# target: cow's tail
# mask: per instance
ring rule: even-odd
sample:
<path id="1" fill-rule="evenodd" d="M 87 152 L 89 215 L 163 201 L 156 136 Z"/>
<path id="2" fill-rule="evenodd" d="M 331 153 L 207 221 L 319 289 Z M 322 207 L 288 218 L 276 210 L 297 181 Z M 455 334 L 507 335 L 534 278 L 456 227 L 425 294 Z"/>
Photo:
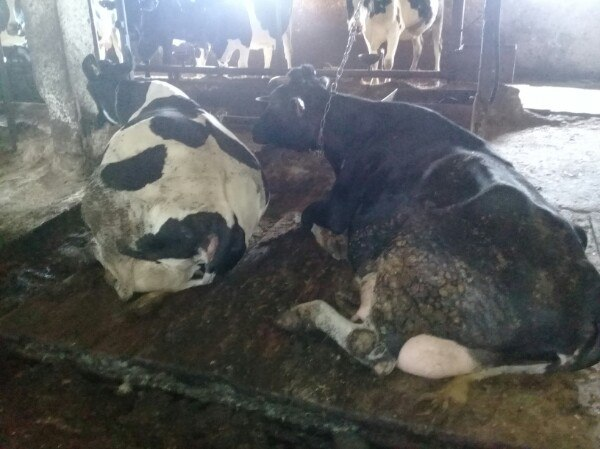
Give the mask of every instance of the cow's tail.
<path id="1" fill-rule="evenodd" d="M 503 359 L 501 355 L 499 360 L 497 359 L 498 364 L 490 367 L 484 368 L 478 373 L 477 377 L 481 379 L 503 374 L 543 374 L 560 372 L 575 371 L 590 367 L 600 362 L 600 321 L 594 322 L 594 332 L 587 341 L 572 354 L 568 355 L 558 353 L 553 361 L 542 361 L 535 363 L 518 362 L 515 359 L 516 354 Z"/>
<path id="2" fill-rule="evenodd" d="M 582 369 L 593 366 L 600 361 L 600 322 L 598 319 L 594 324 L 594 332 L 588 340 L 570 356 L 561 356 L 558 361 L 548 365 L 546 372 L 576 371 Z"/>

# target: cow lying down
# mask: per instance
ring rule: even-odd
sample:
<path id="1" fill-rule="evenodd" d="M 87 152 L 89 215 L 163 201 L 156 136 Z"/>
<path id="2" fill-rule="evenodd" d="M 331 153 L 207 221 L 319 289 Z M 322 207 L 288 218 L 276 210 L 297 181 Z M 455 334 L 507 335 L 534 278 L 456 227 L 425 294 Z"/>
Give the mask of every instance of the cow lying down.
<path id="1" fill-rule="evenodd" d="M 83 61 L 83 69 L 88 79 L 88 88 L 103 116 L 111 122 L 122 125 L 109 142 L 100 165 L 93 173 L 82 203 L 82 217 L 91 230 L 96 255 L 121 298 L 128 299 L 136 292 L 161 292 L 176 291 L 212 282 L 215 276 L 231 269 L 244 254 L 249 239 L 266 207 L 267 199 L 260 166 L 256 158 L 231 132 L 178 89 L 161 81 L 131 81 L 126 79 L 131 67 L 127 64 L 98 63 L 91 54 Z"/>
<path id="2" fill-rule="evenodd" d="M 397 367 L 408 373 L 429 378 L 439 378 L 474 373 L 485 376 L 509 372 L 539 373 L 582 369 L 600 361 L 600 275 L 585 257 L 586 234 L 563 218 L 512 165 L 494 154 L 483 140 L 428 109 L 400 102 L 382 103 L 336 93 L 333 98 L 323 133 L 325 155 L 336 173 L 336 182 L 326 198 L 310 205 L 302 214 L 302 223 L 323 241 L 323 229 L 349 237 L 347 254 L 360 289 L 361 305 L 352 319 L 345 318 L 321 299 L 296 306 L 281 316 L 278 323 L 290 330 L 319 329 L 330 336 L 353 357 L 383 375 Z M 320 123 L 328 96 L 325 79 L 318 79 L 310 65 L 291 70 L 286 82 L 265 98 L 269 105 L 252 132 L 255 141 L 302 151 L 316 147 Z"/>

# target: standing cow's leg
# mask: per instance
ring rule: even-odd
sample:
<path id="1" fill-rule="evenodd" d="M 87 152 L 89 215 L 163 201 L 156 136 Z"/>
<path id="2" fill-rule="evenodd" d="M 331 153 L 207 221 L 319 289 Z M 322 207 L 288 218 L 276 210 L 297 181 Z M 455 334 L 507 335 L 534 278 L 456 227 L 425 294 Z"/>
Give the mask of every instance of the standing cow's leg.
<path id="1" fill-rule="evenodd" d="M 264 47 L 263 50 L 264 64 L 264 68 L 271 68 L 273 54 L 274 52 L 274 47 Z M 246 66 L 247 68 L 247 63 Z"/>
<path id="2" fill-rule="evenodd" d="M 443 0 L 440 4 L 440 9 L 441 9 L 438 13 L 438 17 L 431 27 L 432 41 L 433 45 L 434 57 L 434 70 L 439 71 L 441 67 L 441 58 L 443 46 L 442 34 L 443 22 Z"/>
<path id="3" fill-rule="evenodd" d="M 385 70 L 392 70 L 394 64 L 397 48 L 399 43 L 400 35 L 402 31 L 399 27 L 393 27 L 393 29 L 388 33 L 387 38 L 387 49 L 382 62 L 382 68 Z M 390 80 L 388 77 L 384 82 L 389 82 Z"/>
<path id="4" fill-rule="evenodd" d="M 382 69 L 387 70 L 392 70 L 394 63 L 395 57 L 399 42 L 400 37 L 402 30 L 398 27 L 393 27 L 387 34 L 387 49 L 383 59 Z"/>
<path id="5" fill-rule="evenodd" d="M 363 35 L 367 49 L 368 54 L 372 54 L 377 53 L 383 42 L 377 34 L 377 30 L 372 30 L 372 27 L 365 25 L 362 27 L 363 31 Z M 366 84 L 374 85 L 379 83 L 379 80 L 376 78 L 372 78 L 368 81 L 362 78 L 361 83 Z M 370 66 L 370 70 L 377 70 L 379 62 L 376 62 Z"/>
<path id="6" fill-rule="evenodd" d="M 220 57 L 219 56 L 218 62 L 220 66 L 228 67 L 229 65 L 230 60 L 237 48 L 237 46 L 234 41 L 228 40 L 227 44 L 223 53 Z"/>
<path id="7" fill-rule="evenodd" d="M 288 30 L 282 35 L 283 50 L 286 61 L 287 68 L 290 69 L 292 68 L 292 48 L 291 39 L 292 27 L 290 22 Z"/>
<path id="8" fill-rule="evenodd" d="M 170 65 L 172 62 L 173 47 L 172 43 L 172 39 L 169 39 L 164 42 L 162 46 L 163 52 L 163 63 L 166 65 Z"/>
<path id="9" fill-rule="evenodd" d="M 249 57 L 250 53 L 250 48 L 242 45 L 239 48 L 239 52 L 238 67 L 241 68 L 247 68 L 248 66 Z M 265 54 L 265 61 L 266 59 L 266 52 Z"/>
<path id="10" fill-rule="evenodd" d="M 277 321 L 278 326 L 290 331 L 319 330 L 325 333 L 347 352 L 361 363 L 370 367 L 379 375 L 389 374 L 395 367 L 396 359 L 389 354 L 384 344 L 380 341 L 376 332 L 366 324 L 353 323 L 341 315 L 327 303 L 321 300 L 316 300 L 295 306 L 280 316 Z"/>
<path id="11" fill-rule="evenodd" d="M 412 43 L 413 49 L 412 62 L 409 71 L 417 71 L 419 61 L 422 53 L 423 43 L 423 35 L 413 36 Z"/>
<path id="12" fill-rule="evenodd" d="M 115 28 L 114 27 L 111 33 L 111 43 L 119 63 L 123 63 L 124 61 L 123 53 L 120 35 L 119 31 Z"/>
<path id="13" fill-rule="evenodd" d="M 198 48 L 198 56 L 199 57 L 195 58 L 196 63 L 196 67 L 201 67 L 206 66 L 207 54 L 206 50 L 203 48 Z"/>

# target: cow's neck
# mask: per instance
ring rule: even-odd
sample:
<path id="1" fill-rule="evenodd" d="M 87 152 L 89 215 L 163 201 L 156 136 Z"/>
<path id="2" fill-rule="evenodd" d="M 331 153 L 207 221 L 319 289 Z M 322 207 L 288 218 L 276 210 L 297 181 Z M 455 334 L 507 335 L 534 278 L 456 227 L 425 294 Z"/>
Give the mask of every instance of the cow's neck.
<path id="1" fill-rule="evenodd" d="M 354 149 L 371 139 L 378 132 L 377 123 L 377 115 L 365 113 L 364 106 L 368 107 L 368 103 L 360 99 L 349 96 L 337 94 L 332 100 L 331 107 L 326 118 L 325 128 L 323 133 L 324 143 L 323 147 L 327 158 L 334 165 L 334 169 L 340 168 L 335 166 L 335 160 L 341 164 Z"/>

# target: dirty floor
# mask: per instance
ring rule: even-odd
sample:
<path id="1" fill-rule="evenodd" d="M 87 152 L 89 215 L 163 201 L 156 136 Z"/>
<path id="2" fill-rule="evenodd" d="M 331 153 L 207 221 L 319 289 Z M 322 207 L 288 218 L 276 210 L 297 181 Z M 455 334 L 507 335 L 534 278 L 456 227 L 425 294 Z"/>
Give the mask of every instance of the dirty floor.
<path id="1" fill-rule="evenodd" d="M 140 307 L 135 303 L 122 303 L 104 281 L 101 267 L 85 254 L 87 238 L 77 209 L 70 210 L 23 239 L 0 248 L 0 335 L 25 336 L 39 342 L 87 351 L 98 357 L 136 358 L 217 376 L 239 385 L 315 404 L 406 424 L 425 440 L 433 431 L 489 447 L 499 442 L 514 447 L 569 449 L 600 447 L 600 370 L 592 369 L 577 373 L 546 376 L 502 376 L 473 384 L 466 405 L 435 409 L 422 396 L 445 385 L 396 372 L 381 379 L 348 358 L 335 344 L 318 335 L 290 335 L 274 326 L 274 317 L 293 304 L 321 297 L 350 315 L 358 302 L 348 265 L 330 259 L 307 234 L 295 229 L 288 212 L 300 210 L 319 197 L 333 179 L 321 156 L 253 147 L 262 161 L 273 198 L 254 245 L 234 271 L 211 286 L 192 289 L 174 294 L 162 303 Z M 46 367 L 6 356 L 0 367 L 0 447 L 100 447 L 88 443 L 109 432 L 115 440 L 102 447 L 195 447 L 181 439 L 189 435 L 161 425 L 168 419 L 179 425 L 177 414 L 165 415 L 170 409 L 160 401 L 169 401 L 189 413 L 196 405 L 174 397 L 153 401 L 152 395 L 137 417 L 135 400 L 111 396 L 118 387 L 102 384 L 80 393 L 60 393 L 73 382 L 72 372 L 61 373 L 61 367 L 47 368 L 49 377 L 41 376 Z M 516 165 L 564 213 L 585 227 L 589 238 L 588 256 L 600 268 L 598 241 L 600 234 L 600 147 L 598 118 L 557 117 L 562 125 L 541 127 L 510 134 L 493 142 L 498 152 Z M 218 410 L 214 414 L 224 433 L 235 432 L 228 423 L 245 422 Z M 265 445 L 246 440 L 237 447 L 285 447 L 280 440 Z M 128 419 L 153 427 L 150 432 L 142 425 L 129 427 Z M 215 441 L 205 447 L 236 447 Z M 112 415 L 123 425 L 115 432 Z M 201 428 L 195 436 L 199 442 L 205 437 Z M 240 137 L 249 142 L 249 134 L 240 132 Z M 118 411 L 128 407 L 133 415 Z M 56 403 L 56 393 L 65 399 Z M 312 447 L 302 443 L 291 447 Z M 442 447 L 418 445 L 405 447 Z"/>

